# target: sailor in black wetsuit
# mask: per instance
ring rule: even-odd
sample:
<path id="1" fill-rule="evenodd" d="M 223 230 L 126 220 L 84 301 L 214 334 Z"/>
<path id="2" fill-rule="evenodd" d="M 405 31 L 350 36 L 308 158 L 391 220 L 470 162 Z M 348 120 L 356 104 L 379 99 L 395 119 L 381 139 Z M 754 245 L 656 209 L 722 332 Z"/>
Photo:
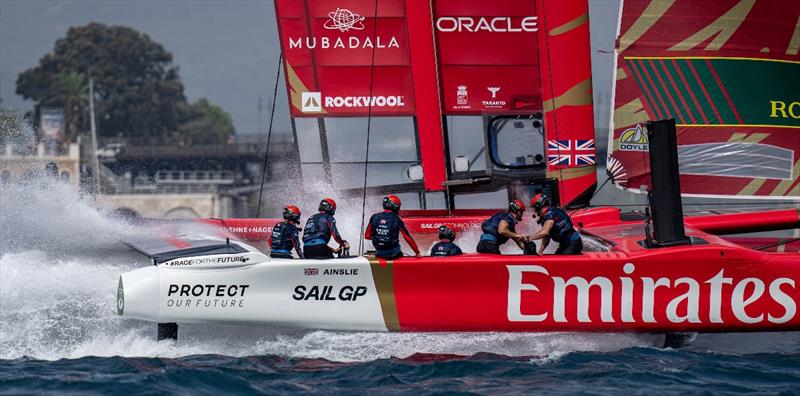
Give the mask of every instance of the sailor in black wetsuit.
<path id="1" fill-rule="evenodd" d="M 445 225 L 439 227 L 439 235 L 440 242 L 436 243 L 431 249 L 430 255 L 436 257 L 442 257 L 459 255 L 463 254 L 461 250 L 453 241 L 455 240 L 455 232 Z"/>
<path id="2" fill-rule="evenodd" d="M 551 205 L 548 197 L 542 194 L 538 194 L 531 199 L 531 205 L 539 218 L 536 222 L 543 226 L 536 234 L 530 236 L 530 240 L 542 239 L 542 243 L 539 249 L 540 256 L 549 243 L 551 239 L 557 242 L 559 246 L 554 254 L 559 255 L 580 255 L 582 251 L 583 247 L 582 241 L 579 234 L 575 229 L 569 215 L 562 209 Z"/>
<path id="3" fill-rule="evenodd" d="M 308 219 L 303 232 L 303 250 L 306 258 L 313 259 L 329 259 L 334 257 L 332 253 L 338 253 L 343 249 L 349 249 L 350 246 L 348 242 L 342 239 L 336 226 L 336 221 L 333 215 L 335 214 L 336 204 L 334 200 L 330 198 L 326 198 L 321 201 L 318 209 L 319 213 L 315 214 Z M 340 246 L 336 249 L 329 247 L 328 243 L 332 237 Z"/>
<path id="4" fill-rule="evenodd" d="M 401 233 L 414 252 L 416 257 L 420 257 L 420 251 L 404 224 L 398 215 L 401 205 L 399 197 L 393 195 L 389 195 L 383 198 L 383 204 L 384 212 L 373 214 L 370 219 L 365 232 L 365 239 L 371 240 L 376 250 L 376 256 L 385 259 L 395 259 L 403 256 L 399 240 L 399 236 Z"/>
<path id="5" fill-rule="evenodd" d="M 516 224 L 520 221 L 525 210 L 524 204 L 519 200 L 509 201 L 508 211 L 503 212 L 499 212 L 482 223 L 482 234 L 476 250 L 479 253 L 501 254 L 499 247 L 510 239 L 514 240 L 519 247 L 524 250 L 523 240 L 526 238 L 525 235 L 516 233 L 515 228 Z"/>
<path id="6" fill-rule="evenodd" d="M 299 240 L 298 236 L 300 231 L 299 224 L 301 213 L 298 207 L 291 205 L 287 205 L 283 211 L 283 217 L 285 221 L 279 223 L 274 227 L 271 235 L 269 241 L 271 248 L 270 256 L 274 258 L 284 258 L 291 259 L 293 258 L 291 250 L 295 249 L 300 259 L 305 258 L 300 248 Z"/>

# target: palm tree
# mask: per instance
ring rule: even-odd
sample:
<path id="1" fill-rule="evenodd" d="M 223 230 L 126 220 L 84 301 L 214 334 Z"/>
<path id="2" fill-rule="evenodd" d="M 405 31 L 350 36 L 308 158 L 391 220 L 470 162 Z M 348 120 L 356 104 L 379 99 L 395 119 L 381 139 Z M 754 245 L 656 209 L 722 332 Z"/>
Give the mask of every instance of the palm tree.
<path id="1" fill-rule="evenodd" d="M 65 112 L 65 129 L 64 142 L 67 143 L 75 141 L 81 129 L 85 129 L 85 127 L 88 122 L 88 94 L 87 81 L 84 74 L 75 71 L 71 71 L 66 73 L 59 73 L 54 76 L 54 81 L 56 95 L 53 99 L 54 102 L 59 102 L 64 106 Z"/>

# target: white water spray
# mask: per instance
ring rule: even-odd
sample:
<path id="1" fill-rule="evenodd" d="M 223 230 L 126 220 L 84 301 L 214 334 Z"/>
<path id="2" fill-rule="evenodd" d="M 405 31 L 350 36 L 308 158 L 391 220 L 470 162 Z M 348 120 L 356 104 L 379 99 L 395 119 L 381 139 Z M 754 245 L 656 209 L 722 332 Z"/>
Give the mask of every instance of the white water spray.
<path id="1" fill-rule="evenodd" d="M 69 185 L 44 177 L 26 183 L 4 185 L 0 191 L 0 347 L 0 359 L 12 359 L 27 356 L 44 359 L 75 358 L 86 356 L 157 356 L 174 357 L 195 354 L 218 354 L 238 356 L 272 354 L 346 361 L 408 356 L 418 352 L 468 355 L 477 352 L 490 352 L 511 355 L 546 355 L 577 350 L 610 350 L 651 343 L 633 335 L 524 334 L 494 333 L 472 334 L 437 333 L 398 334 L 353 332 L 309 331 L 269 328 L 181 324 L 179 343 L 155 342 L 155 324 L 120 318 L 114 314 L 117 277 L 123 272 L 148 263 L 120 242 L 146 231 L 104 214 L 91 198 L 83 196 Z M 344 238 L 356 239 L 360 222 L 360 202 L 343 201 L 341 213 L 337 213 Z M 464 235 L 461 241 L 465 247 L 477 242 L 477 232 Z M 316 207 L 318 200 L 309 198 L 306 205 Z"/>

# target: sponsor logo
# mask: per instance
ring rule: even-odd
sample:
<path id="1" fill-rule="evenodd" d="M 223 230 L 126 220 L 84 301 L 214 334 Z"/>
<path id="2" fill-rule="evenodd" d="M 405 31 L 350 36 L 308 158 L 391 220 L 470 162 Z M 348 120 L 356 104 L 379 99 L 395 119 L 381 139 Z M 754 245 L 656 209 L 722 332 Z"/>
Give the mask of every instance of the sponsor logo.
<path id="1" fill-rule="evenodd" d="M 363 30 L 364 28 L 363 22 L 365 18 L 356 13 L 355 13 L 348 9 L 343 9 L 337 8 L 336 10 L 328 13 L 329 20 L 325 22 L 324 27 L 326 29 L 333 30 L 337 30 L 344 32 L 351 30 Z"/>
<path id="2" fill-rule="evenodd" d="M 770 118 L 787 118 L 800 119 L 800 101 L 790 102 L 780 101 L 776 101 L 770 100 L 771 111 L 770 114 Z"/>
<path id="3" fill-rule="evenodd" d="M 202 258 L 192 259 L 179 259 L 163 263 L 163 265 L 172 267 L 204 264 L 231 263 L 244 263 L 248 262 L 251 258 L 244 256 L 223 256 L 221 257 Z"/>
<path id="4" fill-rule="evenodd" d="M 622 268 L 622 276 L 585 278 L 577 276 L 566 279 L 550 275 L 545 267 L 537 265 L 508 265 L 509 280 L 507 314 L 508 320 L 514 322 L 542 322 L 550 320 L 559 323 L 590 323 L 598 319 L 604 323 L 659 323 L 655 316 L 664 317 L 672 323 L 726 323 L 722 314 L 724 304 L 726 312 L 731 311 L 737 321 L 747 324 L 767 322 L 778 324 L 790 322 L 796 315 L 797 304 L 791 295 L 796 294 L 794 279 L 782 277 L 766 282 L 762 279 L 750 277 L 735 281 L 730 277 L 725 277 L 724 268 L 708 280 L 700 281 L 687 277 L 673 279 L 665 277 L 655 278 L 633 275 L 636 269 L 633 263 L 627 263 Z M 682 291 L 666 303 L 661 312 L 656 312 L 656 292 L 668 292 L 672 295 L 677 291 Z M 783 310 L 765 310 L 763 299 L 768 299 L 781 306 Z M 729 301 L 723 301 L 723 291 L 726 287 L 730 290 Z M 552 290 L 552 296 L 543 296 L 539 293 L 541 289 Z"/>
<path id="5" fill-rule="evenodd" d="M 340 37 L 330 38 L 332 37 L 309 37 L 289 38 L 289 49 L 313 49 L 317 48 L 326 49 L 373 49 L 400 48 L 399 43 L 393 35 L 388 41 L 380 36 L 377 36 L 374 41 L 369 37 L 365 37 L 361 38 L 353 36 L 344 38 Z"/>
<path id="6" fill-rule="evenodd" d="M 324 102 L 326 107 L 332 107 L 336 108 L 347 107 L 399 107 L 405 106 L 402 96 L 333 96 L 335 97 L 326 96 Z"/>
<path id="7" fill-rule="evenodd" d="M 630 128 L 624 131 L 620 137 L 619 146 L 620 151 L 638 151 L 645 152 L 649 151 L 648 139 L 647 134 L 642 127 L 640 123 L 634 128 Z"/>
<path id="8" fill-rule="evenodd" d="M 250 285 L 243 284 L 170 284 L 167 291 L 167 298 L 165 303 L 167 307 L 204 308 L 243 308 L 245 305 L 245 294 Z"/>
<path id="9" fill-rule="evenodd" d="M 356 301 L 358 297 L 366 295 L 368 288 L 365 286 L 344 286 L 337 290 L 335 286 L 313 286 L 309 287 L 302 285 L 297 285 L 294 289 L 293 299 L 299 301 L 307 301 L 311 300 L 318 301 Z"/>
<path id="10" fill-rule="evenodd" d="M 446 225 L 457 230 L 461 230 L 465 229 L 479 225 L 482 221 L 470 222 L 461 222 L 455 223 L 451 222 L 445 223 L 422 223 L 419 225 L 420 229 L 434 229 L 438 230 L 439 226 Z"/>
<path id="11" fill-rule="evenodd" d="M 245 233 L 271 233 L 273 227 L 269 226 L 236 226 L 232 227 L 222 227 L 227 232 L 236 234 Z"/>
<path id="12" fill-rule="evenodd" d="M 307 276 L 315 276 L 319 274 L 319 269 L 317 268 L 305 268 L 304 271 L 304 275 Z"/>
<path id="13" fill-rule="evenodd" d="M 456 17 L 443 16 L 436 19 L 436 27 L 439 32 L 493 32 L 497 33 L 514 32 L 536 32 L 538 29 L 538 16 L 528 16 L 520 19 L 507 16 L 501 16 L 488 18 L 484 17 L 468 17 L 464 16 Z"/>
<path id="14" fill-rule="evenodd" d="M 395 36 L 386 37 L 382 36 L 338 36 L 299 36 L 289 37 L 289 49 L 313 49 L 317 48 L 326 49 L 361 49 L 372 48 L 376 49 L 395 48 L 400 48 L 398 40 Z M 365 30 L 364 22 L 366 18 L 351 10 L 347 9 L 338 8 L 328 13 L 329 18 L 323 25 L 324 29 L 334 31 L 339 34 L 353 31 L 360 32 Z"/>
<path id="15" fill-rule="evenodd" d="M 321 103 L 322 103 L 321 96 L 321 92 L 302 92 L 301 95 L 301 105 L 302 103 L 301 112 L 321 112 L 322 108 Z"/>
<path id="16" fill-rule="evenodd" d="M 482 104 L 485 108 L 496 109 L 500 109 L 505 107 L 507 102 L 504 100 L 497 100 L 496 97 L 497 93 L 500 91 L 501 87 L 487 87 L 487 89 L 491 94 L 493 100 L 482 100 Z"/>
<path id="17" fill-rule="evenodd" d="M 402 107 L 406 105 L 404 101 L 404 96 L 400 95 L 380 96 L 324 96 L 319 92 L 301 92 L 301 111 L 305 113 L 317 113 L 323 111 L 323 102 L 325 108 L 367 108 L 371 107 L 375 108 L 388 107 Z"/>
<path id="18" fill-rule="evenodd" d="M 468 105 L 468 93 L 467 86 L 463 85 L 457 86 L 456 101 L 457 105 Z"/>

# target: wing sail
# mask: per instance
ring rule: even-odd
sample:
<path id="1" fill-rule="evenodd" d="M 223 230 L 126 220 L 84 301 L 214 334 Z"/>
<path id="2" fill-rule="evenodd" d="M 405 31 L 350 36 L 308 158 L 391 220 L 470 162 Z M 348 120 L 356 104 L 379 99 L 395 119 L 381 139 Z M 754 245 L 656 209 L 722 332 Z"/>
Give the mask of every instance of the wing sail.
<path id="1" fill-rule="evenodd" d="M 800 2 L 767 2 L 720 0 L 694 1 L 624 0 L 618 42 L 613 124 L 614 131 L 609 136 L 608 173 L 619 188 L 637 191 L 650 180 L 647 158 L 647 135 L 642 133 L 642 124 L 648 120 L 676 118 L 682 191 L 686 195 L 715 197 L 800 200 L 800 77 Z"/>

